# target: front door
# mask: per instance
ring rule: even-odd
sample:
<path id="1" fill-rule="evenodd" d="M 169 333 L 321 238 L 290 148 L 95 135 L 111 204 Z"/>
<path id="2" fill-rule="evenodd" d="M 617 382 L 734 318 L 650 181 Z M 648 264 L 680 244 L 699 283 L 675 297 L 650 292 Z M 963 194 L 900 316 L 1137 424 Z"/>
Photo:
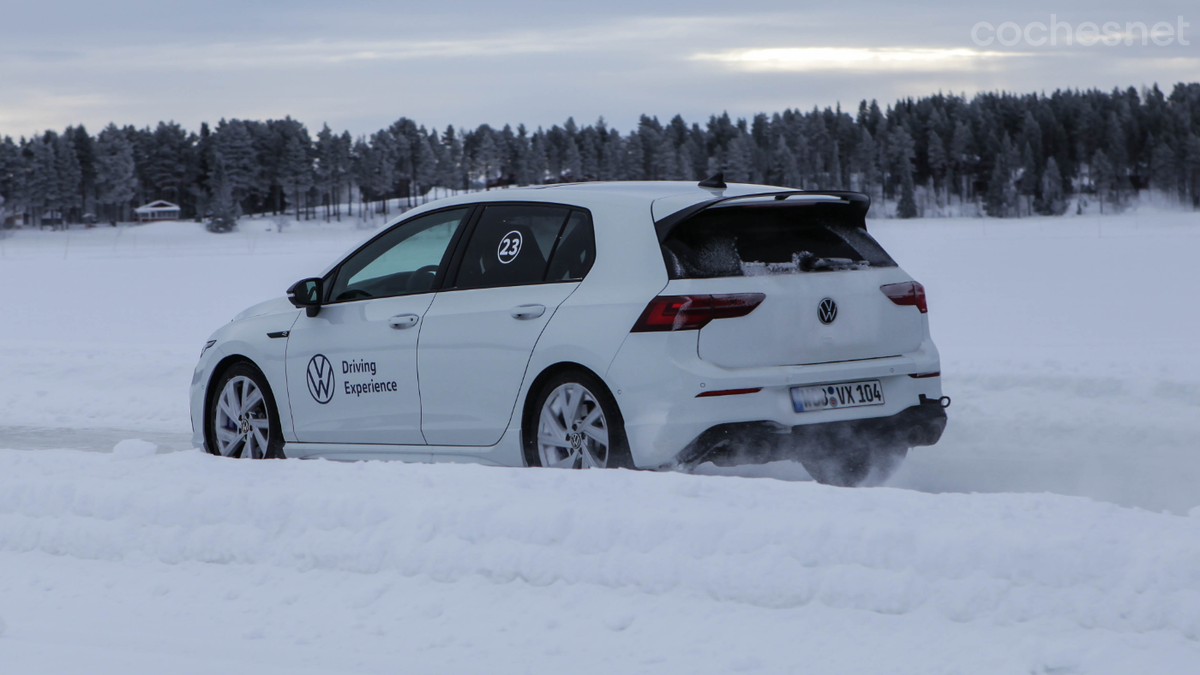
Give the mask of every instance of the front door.
<path id="1" fill-rule="evenodd" d="M 316 443 L 425 445 L 421 430 L 421 404 L 417 378 L 417 345 L 424 317 L 434 298 L 434 291 L 448 266 L 450 245 L 470 208 L 459 208 L 420 216 L 394 226 L 347 258 L 328 279 L 327 302 L 316 317 L 301 316 L 288 336 L 286 371 L 295 434 L 299 442 Z"/>

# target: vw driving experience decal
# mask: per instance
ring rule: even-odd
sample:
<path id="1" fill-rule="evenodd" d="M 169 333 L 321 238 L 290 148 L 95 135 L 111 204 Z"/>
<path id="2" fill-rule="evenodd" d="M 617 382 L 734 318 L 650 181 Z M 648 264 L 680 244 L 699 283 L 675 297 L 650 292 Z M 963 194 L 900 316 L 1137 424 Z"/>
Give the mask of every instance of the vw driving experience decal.
<path id="1" fill-rule="evenodd" d="M 520 232 L 516 231 L 511 231 L 502 238 L 497 250 L 497 256 L 501 264 L 507 264 L 516 259 L 523 245 L 523 238 Z"/>
<path id="2" fill-rule="evenodd" d="M 343 394 L 357 398 L 365 394 L 393 392 L 399 391 L 397 381 L 377 381 L 373 379 L 377 374 L 376 362 L 363 359 L 355 360 L 341 360 L 341 370 L 343 375 L 369 373 L 372 378 L 365 382 L 352 382 L 347 379 L 343 384 Z M 310 361 L 307 368 L 307 382 L 309 393 L 316 402 L 323 405 L 331 401 L 336 390 L 334 366 L 324 354 L 315 354 Z"/>

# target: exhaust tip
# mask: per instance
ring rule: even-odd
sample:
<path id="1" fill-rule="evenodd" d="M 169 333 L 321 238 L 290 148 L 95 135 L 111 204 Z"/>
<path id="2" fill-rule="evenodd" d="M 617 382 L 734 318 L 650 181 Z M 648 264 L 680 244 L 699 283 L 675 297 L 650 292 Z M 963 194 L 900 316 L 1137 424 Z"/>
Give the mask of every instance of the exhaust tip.
<path id="1" fill-rule="evenodd" d="M 951 398 L 948 396 L 943 396 L 938 399 L 938 403 L 940 404 L 943 409 L 949 408 L 951 404 Z"/>

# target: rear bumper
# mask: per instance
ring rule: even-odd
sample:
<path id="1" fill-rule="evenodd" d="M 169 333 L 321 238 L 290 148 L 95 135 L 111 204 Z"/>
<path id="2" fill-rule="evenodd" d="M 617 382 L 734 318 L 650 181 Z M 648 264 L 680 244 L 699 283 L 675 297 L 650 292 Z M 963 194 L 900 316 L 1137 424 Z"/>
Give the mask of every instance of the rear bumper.
<path id="1" fill-rule="evenodd" d="M 707 430 L 723 425 L 761 423 L 790 432 L 795 427 L 894 417 L 925 399 L 935 401 L 942 396 L 940 376 L 923 376 L 941 370 L 936 347 L 928 339 L 917 351 L 904 355 L 859 361 L 776 367 L 731 369 L 719 367 L 697 358 L 697 334 L 691 330 L 667 333 L 631 333 L 604 377 L 614 393 L 622 413 L 635 465 L 645 469 L 675 464 L 688 446 Z M 885 405 L 795 412 L 790 392 L 792 387 L 857 381 L 880 380 Z M 756 391 L 737 395 L 698 397 L 703 392 L 746 389 Z"/>
<path id="2" fill-rule="evenodd" d="M 841 451 L 866 447 L 912 447 L 933 445 L 940 439 L 948 420 L 946 412 L 938 400 L 920 396 L 920 403 L 891 416 L 800 425 L 790 428 L 766 421 L 721 424 L 706 430 L 690 443 L 677 460 L 680 465 L 694 465 L 708 461 L 723 465 L 753 464 L 788 459 L 800 459 L 800 454 L 836 455 Z"/>

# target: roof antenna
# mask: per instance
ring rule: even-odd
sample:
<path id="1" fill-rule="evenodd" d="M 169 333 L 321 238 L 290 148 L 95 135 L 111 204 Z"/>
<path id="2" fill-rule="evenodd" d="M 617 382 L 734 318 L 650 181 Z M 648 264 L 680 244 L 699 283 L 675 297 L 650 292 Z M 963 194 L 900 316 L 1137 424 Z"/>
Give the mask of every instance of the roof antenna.
<path id="1" fill-rule="evenodd" d="M 725 189 L 727 186 L 724 180 L 724 172 L 718 172 L 712 176 L 698 183 L 698 187 L 713 189 Z"/>

